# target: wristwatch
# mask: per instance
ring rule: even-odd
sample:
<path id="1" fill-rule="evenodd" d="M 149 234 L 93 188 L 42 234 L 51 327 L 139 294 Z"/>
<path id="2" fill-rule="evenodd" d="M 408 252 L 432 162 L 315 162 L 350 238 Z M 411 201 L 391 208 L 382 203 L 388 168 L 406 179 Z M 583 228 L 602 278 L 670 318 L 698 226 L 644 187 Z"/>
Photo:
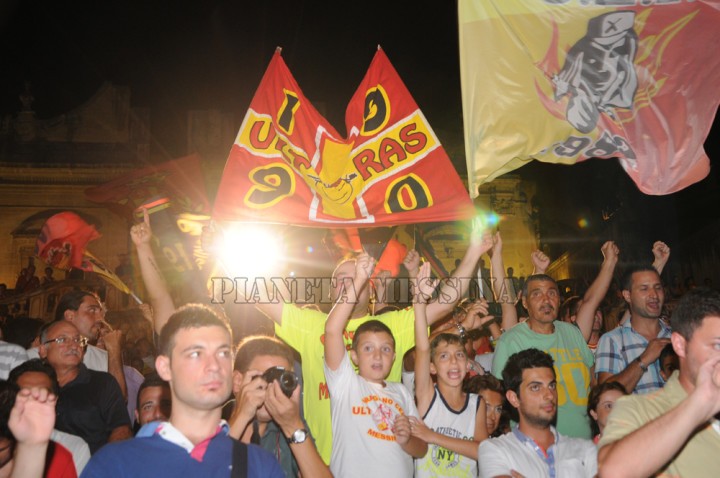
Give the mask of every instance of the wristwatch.
<path id="1" fill-rule="evenodd" d="M 455 325 L 459 333 L 460 339 L 465 342 L 467 336 L 467 332 L 464 326 L 459 322 L 455 322 Z"/>
<path id="2" fill-rule="evenodd" d="M 642 361 L 638 356 L 637 361 L 640 367 L 643 372 L 644 373 L 648 371 L 648 366 L 642 362 Z"/>
<path id="3" fill-rule="evenodd" d="M 291 436 L 286 439 L 289 444 L 298 444 L 302 443 L 307 440 L 308 435 L 308 431 L 305 429 L 298 429 L 293 432 Z"/>

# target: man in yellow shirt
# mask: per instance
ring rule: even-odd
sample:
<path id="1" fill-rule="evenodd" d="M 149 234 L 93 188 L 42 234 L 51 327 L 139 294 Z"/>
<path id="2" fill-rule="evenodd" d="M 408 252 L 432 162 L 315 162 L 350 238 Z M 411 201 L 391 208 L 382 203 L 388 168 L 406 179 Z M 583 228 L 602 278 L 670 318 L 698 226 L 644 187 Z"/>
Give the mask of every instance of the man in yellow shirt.
<path id="1" fill-rule="evenodd" d="M 599 444 L 599 471 L 601 477 L 646 476 L 713 476 L 720 467 L 720 422 L 717 417 L 720 412 L 720 293 L 709 289 L 693 289 L 681 299 L 671 318 L 672 334 L 671 339 L 673 347 L 679 358 L 680 368 L 670 378 L 663 389 L 644 395 L 636 395 L 620 398 L 615 405 Z"/>

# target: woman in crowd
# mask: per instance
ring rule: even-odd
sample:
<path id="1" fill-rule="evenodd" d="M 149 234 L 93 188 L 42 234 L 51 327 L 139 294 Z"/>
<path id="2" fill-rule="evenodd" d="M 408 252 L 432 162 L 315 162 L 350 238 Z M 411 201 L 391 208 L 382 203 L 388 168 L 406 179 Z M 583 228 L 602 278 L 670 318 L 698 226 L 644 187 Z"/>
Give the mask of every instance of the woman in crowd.
<path id="1" fill-rule="evenodd" d="M 625 388 L 619 382 L 605 382 L 592 388 L 588 399 L 588 403 L 587 407 L 588 415 L 591 419 L 591 425 L 594 437 L 593 441 L 597 443 L 602 435 L 609 415 L 617 399 L 627 394 Z"/>

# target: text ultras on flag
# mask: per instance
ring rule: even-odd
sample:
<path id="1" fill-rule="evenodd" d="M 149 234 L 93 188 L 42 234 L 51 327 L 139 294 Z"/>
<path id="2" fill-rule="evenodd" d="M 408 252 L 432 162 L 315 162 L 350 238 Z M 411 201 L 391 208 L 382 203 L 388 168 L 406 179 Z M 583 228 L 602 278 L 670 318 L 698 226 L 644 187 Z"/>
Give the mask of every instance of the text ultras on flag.
<path id="1" fill-rule="evenodd" d="M 323 226 L 390 225 L 464 219 L 471 215 L 471 203 L 468 194 L 434 132 L 383 52 L 379 50 L 360 86 L 348 105 L 346 116 L 347 138 L 342 138 L 314 108 L 303 94 L 278 53 L 273 58 L 244 119 L 227 162 L 215 204 L 213 216 L 219 220 L 245 220 Z"/>

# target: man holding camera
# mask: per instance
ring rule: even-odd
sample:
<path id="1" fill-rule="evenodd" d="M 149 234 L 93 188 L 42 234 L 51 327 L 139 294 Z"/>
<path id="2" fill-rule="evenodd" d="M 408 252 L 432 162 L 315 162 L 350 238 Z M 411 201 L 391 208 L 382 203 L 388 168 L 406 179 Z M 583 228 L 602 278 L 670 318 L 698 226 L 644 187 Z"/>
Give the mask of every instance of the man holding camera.
<path id="1" fill-rule="evenodd" d="M 258 444 L 271 453 L 278 459 L 287 478 L 297 478 L 299 470 L 313 470 L 312 476 L 332 476 L 319 455 L 311 438 L 306 424 L 300 415 L 300 388 L 292 367 L 294 361 L 290 348 L 275 338 L 264 336 L 251 336 L 242 340 L 237 348 L 233 378 L 233 391 L 236 401 L 230 421 L 230 435 L 246 443 Z"/>

